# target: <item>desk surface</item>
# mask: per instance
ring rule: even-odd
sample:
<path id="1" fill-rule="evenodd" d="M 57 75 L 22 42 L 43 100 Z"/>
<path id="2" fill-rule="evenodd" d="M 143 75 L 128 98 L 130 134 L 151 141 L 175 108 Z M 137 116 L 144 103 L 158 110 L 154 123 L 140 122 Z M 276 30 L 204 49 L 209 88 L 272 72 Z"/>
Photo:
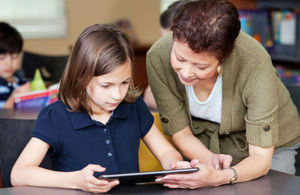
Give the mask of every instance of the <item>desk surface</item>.
<path id="1" fill-rule="evenodd" d="M 271 170 L 268 175 L 252 181 L 248 182 L 241 183 L 233 185 L 226 185 L 218 187 L 213 187 L 201 188 L 193 190 L 174 189 L 170 189 L 166 188 L 161 185 L 148 185 L 128 186 L 124 185 L 118 186 L 112 189 L 108 194 L 153 194 L 174 195 L 178 195 L 182 194 L 187 195 L 212 195 L 216 194 L 229 195 L 245 195 L 249 194 L 262 195 L 269 195 L 278 194 L 291 195 L 300 194 L 300 177 L 295 176 L 286 174 Z M 43 195 L 47 194 L 56 195 L 62 195 L 66 194 L 71 195 L 80 195 L 91 194 L 80 190 L 59 189 L 53 188 L 25 187 L 13 187 L 11 188 L 4 188 L 0 189 L 0 195 L 13 195 L 28 194 Z"/>
<path id="2" fill-rule="evenodd" d="M 9 110 L 4 109 L 0 109 L 0 118 L 5 119 L 12 119 L 29 120 L 36 120 L 37 117 L 40 110 L 19 110 L 7 109 Z"/>

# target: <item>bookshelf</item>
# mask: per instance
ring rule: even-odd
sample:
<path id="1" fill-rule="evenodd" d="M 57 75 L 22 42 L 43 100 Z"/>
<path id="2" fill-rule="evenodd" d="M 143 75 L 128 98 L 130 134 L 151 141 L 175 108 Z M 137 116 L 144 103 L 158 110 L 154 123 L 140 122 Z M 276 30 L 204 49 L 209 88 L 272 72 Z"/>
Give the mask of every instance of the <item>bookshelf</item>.
<path id="1" fill-rule="evenodd" d="M 148 80 L 146 68 L 146 54 L 149 49 L 150 49 L 151 45 L 134 45 L 133 49 L 134 51 L 134 65 L 133 76 L 134 80 L 133 81 L 135 86 L 139 88 L 143 93 L 144 91 L 148 85 Z"/>
<path id="2" fill-rule="evenodd" d="M 298 0 L 257 0 L 257 8 L 264 9 L 271 9 L 269 8 L 276 9 L 291 9 L 296 8 L 300 9 L 300 1 Z"/>
<path id="3" fill-rule="evenodd" d="M 271 56 L 273 61 L 274 65 L 279 64 L 295 69 L 300 69 L 300 0 L 247 0 L 243 1 L 237 0 L 231 0 L 239 10 L 262 11 L 262 10 L 271 11 L 282 11 L 286 10 L 291 11 L 295 14 L 295 31 L 290 33 L 295 33 L 294 40 L 293 44 L 282 44 L 275 41 L 274 44 L 271 48 L 267 48 L 267 49 Z M 264 28 L 261 25 L 260 23 L 260 28 Z M 274 34 L 272 34 L 272 38 L 274 38 Z M 273 33 L 273 30 L 270 32 Z"/>
<path id="4" fill-rule="evenodd" d="M 270 52 L 271 56 L 273 60 L 290 62 L 293 63 L 299 63 L 300 65 L 300 28 L 299 30 L 300 24 L 300 1 L 298 0 L 258 0 L 257 4 L 257 8 L 259 9 L 274 10 L 289 10 L 296 11 L 295 20 L 296 25 L 295 40 L 295 44 L 291 45 L 283 45 L 279 44 L 275 45 L 274 50 Z"/>

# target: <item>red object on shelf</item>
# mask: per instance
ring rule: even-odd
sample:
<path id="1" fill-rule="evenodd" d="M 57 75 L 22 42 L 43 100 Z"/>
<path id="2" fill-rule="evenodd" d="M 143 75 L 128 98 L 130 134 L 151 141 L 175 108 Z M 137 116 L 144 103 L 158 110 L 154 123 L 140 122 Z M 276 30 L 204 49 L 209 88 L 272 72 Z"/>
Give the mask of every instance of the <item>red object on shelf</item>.
<path id="1" fill-rule="evenodd" d="M 50 89 L 52 90 L 45 89 L 47 90 L 43 90 L 33 91 L 28 93 L 20 94 L 15 96 L 14 105 L 15 109 L 40 109 L 58 100 L 57 96 L 58 92 L 58 89 Z"/>

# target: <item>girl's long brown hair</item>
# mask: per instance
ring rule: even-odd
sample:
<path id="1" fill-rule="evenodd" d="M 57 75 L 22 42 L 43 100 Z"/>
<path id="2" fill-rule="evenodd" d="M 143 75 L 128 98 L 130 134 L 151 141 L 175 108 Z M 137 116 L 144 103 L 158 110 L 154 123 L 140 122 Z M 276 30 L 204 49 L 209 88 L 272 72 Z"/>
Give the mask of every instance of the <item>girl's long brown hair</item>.
<path id="1" fill-rule="evenodd" d="M 109 73 L 117 67 L 125 63 L 129 58 L 133 67 L 133 50 L 127 37 L 122 31 L 113 25 L 105 24 L 96 24 L 85 29 L 78 38 L 73 48 L 60 82 L 59 93 L 59 98 L 62 102 L 70 107 L 72 111 L 85 111 L 92 112 L 88 99 L 86 88 L 91 79 L 96 76 L 100 76 Z M 135 89 L 131 81 L 127 95 L 124 100 L 127 102 L 133 102 L 140 95 L 139 91 Z"/>

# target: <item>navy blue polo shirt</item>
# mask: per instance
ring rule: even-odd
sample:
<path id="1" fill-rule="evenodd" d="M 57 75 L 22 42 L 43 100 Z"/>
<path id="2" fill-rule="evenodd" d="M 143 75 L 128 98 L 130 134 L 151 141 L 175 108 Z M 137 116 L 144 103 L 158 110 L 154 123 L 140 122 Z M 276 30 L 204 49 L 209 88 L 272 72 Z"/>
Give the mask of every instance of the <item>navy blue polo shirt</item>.
<path id="1" fill-rule="evenodd" d="M 123 102 L 114 110 L 112 115 L 105 125 L 92 119 L 87 112 L 74 112 L 68 111 L 68 107 L 60 101 L 58 101 L 42 109 L 37 119 L 32 136 L 42 140 L 50 145 L 48 153 L 51 157 L 55 171 L 75 171 L 80 170 L 90 164 L 98 164 L 106 168 L 105 174 L 116 173 L 139 172 L 138 154 L 140 139 L 144 137 L 153 125 L 153 117 L 142 99 L 138 98 L 134 103 L 127 103 Z"/>

